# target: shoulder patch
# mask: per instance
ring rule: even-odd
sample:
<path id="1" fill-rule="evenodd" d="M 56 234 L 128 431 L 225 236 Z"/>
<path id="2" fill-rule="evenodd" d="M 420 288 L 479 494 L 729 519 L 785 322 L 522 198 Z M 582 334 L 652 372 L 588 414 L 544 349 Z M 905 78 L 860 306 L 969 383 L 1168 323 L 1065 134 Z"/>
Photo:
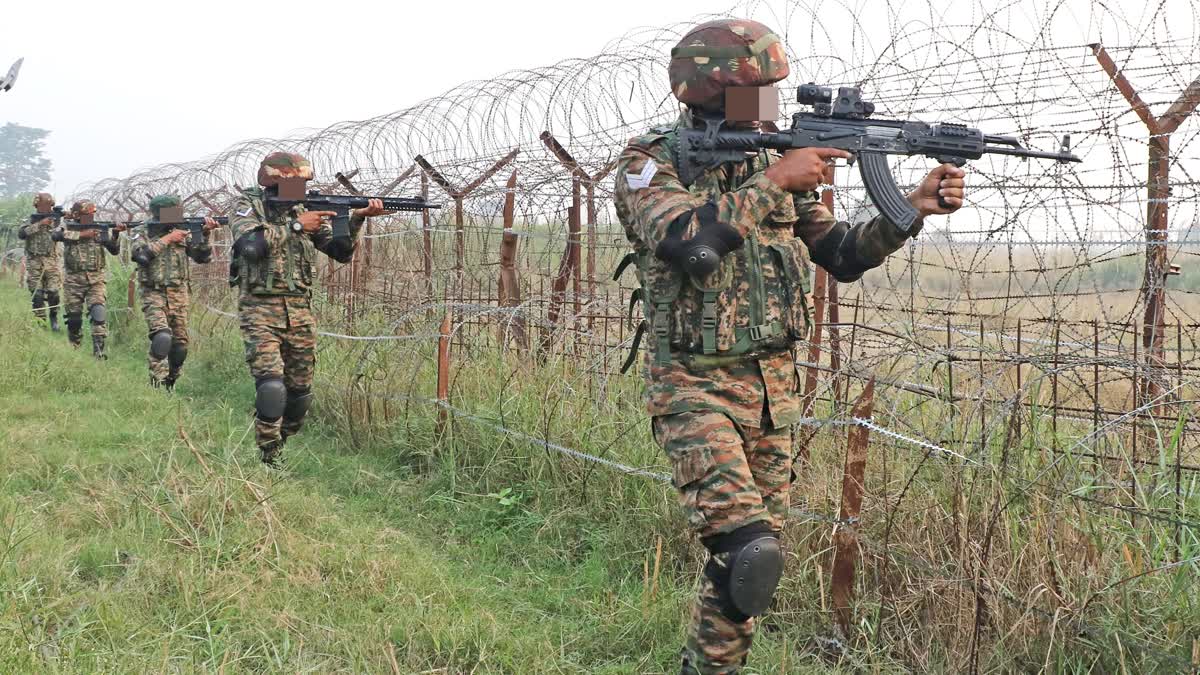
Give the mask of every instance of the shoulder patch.
<path id="1" fill-rule="evenodd" d="M 650 183 L 657 172 L 658 168 L 653 159 L 648 159 L 643 167 L 642 171 L 638 174 L 627 172 L 625 174 L 629 189 L 636 190 L 649 187 Z"/>
<path id="2" fill-rule="evenodd" d="M 245 209 L 235 212 L 237 216 L 242 217 L 246 217 L 250 215 L 254 210 L 250 207 L 246 207 Z"/>

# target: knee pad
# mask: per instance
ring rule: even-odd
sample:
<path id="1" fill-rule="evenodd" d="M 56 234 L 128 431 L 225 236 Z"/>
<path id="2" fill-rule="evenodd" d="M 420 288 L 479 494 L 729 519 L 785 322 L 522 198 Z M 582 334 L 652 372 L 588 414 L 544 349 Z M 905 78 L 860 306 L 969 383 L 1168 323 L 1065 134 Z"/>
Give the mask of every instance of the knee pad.
<path id="1" fill-rule="evenodd" d="M 77 332 L 81 329 L 83 324 L 82 313 L 80 312 L 69 312 L 65 314 L 67 328 L 73 332 Z"/>
<path id="2" fill-rule="evenodd" d="M 265 421 L 272 422 L 279 419 L 283 415 L 287 402 L 287 390 L 281 378 L 264 378 L 257 381 L 255 406 L 258 417 Z"/>
<path id="3" fill-rule="evenodd" d="M 153 333 L 150 337 L 150 354 L 155 360 L 160 360 L 168 356 L 169 351 L 172 345 L 172 333 L 168 330 L 160 330 Z"/>
<path id="4" fill-rule="evenodd" d="M 55 306 L 60 304 L 60 297 L 59 292 L 51 290 L 46 292 L 45 296 L 46 304 L 51 306 Z"/>
<path id="5" fill-rule="evenodd" d="M 305 417 L 311 406 L 313 399 L 313 395 L 308 387 L 303 389 L 289 389 L 287 393 L 287 402 L 283 415 L 287 420 L 296 421 L 300 421 Z"/>
<path id="6" fill-rule="evenodd" d="M 40 307 L 44 306 L 45 302 L 45 295 L 43 289 L 38 289 L 33 292 L 32 297 L 32 303 L 34 307 Z"/>
<path id="7" fill-rule="evenodd" d="M 90 306 L 89 309 L 89 315 L 90 321 L 94 324 L 102 324 L 106 322 L 107 314 L 105 305 L 97 303 Z"/>
<path id="8" fill-rule="evenodd" d="M 771 530 L 767 523 L 757 522 L 725 534 L 707 538 L 703 542 L 711 554 L 704 573 L 712 581 L 718 592 L 721 613 L 731 620 L 740 623 L 765 612 L 770 605 L 783 572 L 784 560 L 778 532 Z"/>
<path id="9" fill-rule="evenodd" d="M 178 370 L 182 366 L 188 355 L 188 349 L 187 345 L 179 342 L 171 342 L 168 357 L 169 363 L 169 367 L 174 370 Z"/>

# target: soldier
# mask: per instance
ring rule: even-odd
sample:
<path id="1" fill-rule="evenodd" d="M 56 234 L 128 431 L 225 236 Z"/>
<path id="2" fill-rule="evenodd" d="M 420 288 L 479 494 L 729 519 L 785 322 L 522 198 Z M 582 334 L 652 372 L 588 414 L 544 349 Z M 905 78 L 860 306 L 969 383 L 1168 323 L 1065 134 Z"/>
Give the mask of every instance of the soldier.
<path id="1" fill-rule="evenodd" d="M 68 338 L 72 346 L 78 347 L 82 340 L 83 309 L 86 303 L 90 321 L 94 356 L 99 359 L 108 359 L 105 351 L 106 325 L 106 264 L 105 251 L 115 256 L 120 250 L 119 233 L 123 227 L 118 225 L 108 229 L 109 237 L 102 238 L 102 229 L 71 229 L 61 226 L 53 232 L 53 239 L 64 243 L 66 311 Z M 74 203 L 69 213 L 64 216 L 80 225 L 93 224 L 96 207 L 91 201 L 83 200 Z"/>
<path id="2" fill-rule="evenodd" d="M 757 617 L 769 607 L 785 564 L 779 537 L 787 514 L 792 464 L 793 426 L 802 416 L 793 348 L 810 335 L 807 299 L 809 259 L 843 282 L 853 282 L 903 245 L 908 235 L 880 216 L 853 226 L 835 220 L 815 194 L 835 158 L 849 156 L 838 149 L 797 149 L 782 155 L 764 151 L 705 171 L 690 185 L 682 184 L 673 154 L 677 128 L 699 124 L 701 116 L 723 115 L 726 87 L 766 87 L 787 77 L 789 69 L 782 43 L 768 28 L 751 20 L 718 20 L 692 28 L 673 51 L 668 73 L 675 97 L 688 107 L 677 123 L 632 139 L 619 159 L 615 184 L 616 211 L 634 251 L 628 258 L 637 265 L 650 344 L 646 358 L 646 399 L 654 436 L 672 463 L 674 484 L 689 525 L 709 552 L 682 655 L 682 673 L 729 674 L 745 665 Z M 930 172 L 908 199 L 922 216 L 951 213 L 963 204 L 964 171 L 944 164 Z M 680 267 L 688 253 L 703 245 L 721 256 L 715 271 L 695 279 Z M 939 194 L 951 208 L 938 206 Z"/>
<path id="3" fill-rule="evenodd" d="M 299 431 L 312 401 L 311 387 L 315 363 L 316 327 L 311 305 L 316 250 L 343 264 L 350 260 L 355 250 L 358 234 L 366 218 L 384 214 L 380 201 L 372 199 L 368 207 L 351 212 L 348 238 L 334 237 L 326 219 L 337 214 L 329 211 L 306 211 L 301 202 L 307 181 L 314 177 L 310 163 L 300 155 L 276 151 L 263 159 L 258 172 L 259 188 L 244 189 L 235 203 L 229 223 L 234 240 L 230 270 L 230 284 L 239 287 L 239 317 L 246 359 L 256 384 L 256 438 L 263 463 L 277 467 L 285 440 Z M 298 201 L 285 209 L 269 208 L 263 198 L 272 195 Z"/>
<path id="4" fill-rule="evenodd" d="M 141 294 L 142 310 L 147 322 L 150 343 L 148 357 L 151 386 L 163 386 L 172 391 L 188 353 L 188 315 L 190 304 L 190 260 L 203 265 L 211 260 L 212 252 L 207 232 L 219 226 L 215 220 L 206 217 L 203 243 L 193 245 L 188 230 L 171 228 L 170 224 L 182 221 L 181 199 L 175 195 L 158 195 L 149 202 L 152 219 L 145 224 L 145 234 L 133 234 L 131 258 L 138 266 L 138 282 Z"/>
<path id="5" fill-rule="evenodd" d="M 59 331 L 58 315 L 62 282 L 61 257 L 58 244 L 52 239 L 52 232 L 55 225 L 55 217 L 50 216 L 18 228 L 18 239 L 25 241 L 26 281 L 32 296 L 32 306 L 35 316 L 42 321 L 46 320 L 47 307 L 49 311 L 49 325 L 54 332 Z M 35 195 L 34 206 L 36 214 L 51 214 L 54 207 L 54 197 L 45 192 Z"/>

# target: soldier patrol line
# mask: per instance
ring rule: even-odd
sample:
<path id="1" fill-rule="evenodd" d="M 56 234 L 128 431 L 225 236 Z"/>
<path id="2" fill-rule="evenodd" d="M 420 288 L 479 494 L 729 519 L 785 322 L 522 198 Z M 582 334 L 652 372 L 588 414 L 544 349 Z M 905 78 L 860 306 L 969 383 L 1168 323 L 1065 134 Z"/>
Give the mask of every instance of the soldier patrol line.
<path id="1" fill-rule="evenodd" d="M 731 675 L 745 667 L 758 618 L 769 609 L 784 568 L 782 528 L 789 511 L 795 426 L 803 421 L 795 350 L 813 330 L 807 299 L 810 264 L 820 265 L 840 282 L 856 282 L 920 232 L 927 217 L 952 214 L 965 204 L 965 160 L 990 151 L 1078 162 L 1069 152 L 1037 153 L 952 125 L 921 128 L 863 122 L 874 112 L 848 92 L 801 89 L 815 103 L 815 118 L 843 116 L 844 125 L 797 117 L 792 132 L 780 132 L 771 126 L 779 116 L 777 83 L 790 74 L 782 41 L 769 27 L 754 21 L 734 19 L 706 22 L 688 31 L 672 51 L 667 74 L 681 109 L 678 120 L 630 139 L 614 170 L 614 204 L 630 250 L 616 272 L 634 271 L 643 315 L 628 366 L 642 341 L 645 402 L 654 438 L 672 465 L 670 479 L 691 530 L 708 552 L 678 664 L 682 674 Z M 247 367 L 255 383 L 254 418 L 256 445 L 262 463 L 276 468 L 287 440 L 299 432 L 312 405 L 317 323 L 311 305 L 317 253 L 344 264 L 354 256 L 366 219 L 394 211 L 435 208 L 419 199 L 330 198 L 305 190 L 315 173 L 309 160 L 295 153 L 272 152 L 260 161 L 256 186 L 239 191 L 226 225 L 210 217 L 183 229 L 183 209 L 178 195 L 156 195 L 148 205 L 152 217 L 130 234 L 147 331 L 150 385 L 173 390 L 189 353 L 190 265 L 211 262 L 210 232 L 225 225 L 232 235 L 228 283 L 238 291 L 237 313 Z M 58 332 L 58 310 L 64 308 L 69 342 L 79 347 L 86 310 L 96 358 L 106 358 L 106 255 L 116 255 L 126 223 L 96 223 L 96 205 L 83 199 L 64 211 L 40 192 L 29 224 L 21 228 L 33 314 Z M 815 194 L 837 159 L 860 161 L 880 215 L 855 225 L 836 220 Z M 931 156 L 940 161 L 908 195 L 878 175 L 882 153 L 907 151 L 891 134 L 912 133 L 911 153 Z M 66 277 L 56 275 L 60 258 L 66 261 Z"/>

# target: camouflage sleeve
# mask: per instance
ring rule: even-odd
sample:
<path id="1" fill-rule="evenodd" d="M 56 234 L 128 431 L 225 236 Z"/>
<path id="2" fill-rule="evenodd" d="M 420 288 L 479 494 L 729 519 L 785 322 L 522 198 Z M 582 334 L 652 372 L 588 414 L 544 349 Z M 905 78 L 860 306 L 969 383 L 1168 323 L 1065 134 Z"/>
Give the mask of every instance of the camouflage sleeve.
<path id="1" fill-rule="evenodd" d="M 235 242 L 244 236 L 256 231 L 261 231 L 269 253 L 282 245 L 287 236 L 286 225 L 274 225 L 261 219 L 250 198 L 243 195 L 235 200 L 229 220 L 229 227 Z"/>
<path id="2" fill-rule="evenodd" d="M 17 236 L 19 240 L 24 240 L 28 238 L 30 225 L 23 225 L 18 228 L 17 232 Z"/>
<path id="3" fill-rule="evenodd" d="M 150 253 L 153 257 L 157 257 L 168 245 L 163 241 L 161 237 L 152 239 L 148 235 L 146 238 L 147 243 L 144 246 Z"/>
<path id="4" fill-rule="evenodd" d="M 76 242 L 81 240 L 81 230 L 74 230 L 66 228 L 61 228 L 60 240 L 63 241 Z"/>
<path id="5" fill-rule="evenodd" d="M 692 238 L 700 228 L 701 208 L 709 205 L 706 201 L 691 194 L 680 180 L 666 141 L 659 140 L 648 144 L 632 143 L 625 149 L 617 164 L 614 197 L 619 214 L 645 246 L 653 250 L 668 236 L 668 228 L 679 231 L 683 239 Z M 738 189 L 722 194 L 711 203 L 715 210 L 715 222 L 729 225 L 743 237 L 755 230 L 789 195 L 760 172 L 750 177 Z"/>
<path id="6" fill-rule="evenodd" d="M 859 280 L 867 270 L 880 266 L 886 257 L 902 247 L 910 235 L 914 235 L 920 230 L 920 222 L 908 234 L 902 231 L 881 215 L 853 226 L 843 221 L 837 221 L 829 210 L 817 197 L 816 193 L 802 193 L 793 197 L 798 218 L 793 228 L 796 236 L 802 239 L 808 248 L 813 262 L 824 268 L 840 282 L 851 282 Z"/>

